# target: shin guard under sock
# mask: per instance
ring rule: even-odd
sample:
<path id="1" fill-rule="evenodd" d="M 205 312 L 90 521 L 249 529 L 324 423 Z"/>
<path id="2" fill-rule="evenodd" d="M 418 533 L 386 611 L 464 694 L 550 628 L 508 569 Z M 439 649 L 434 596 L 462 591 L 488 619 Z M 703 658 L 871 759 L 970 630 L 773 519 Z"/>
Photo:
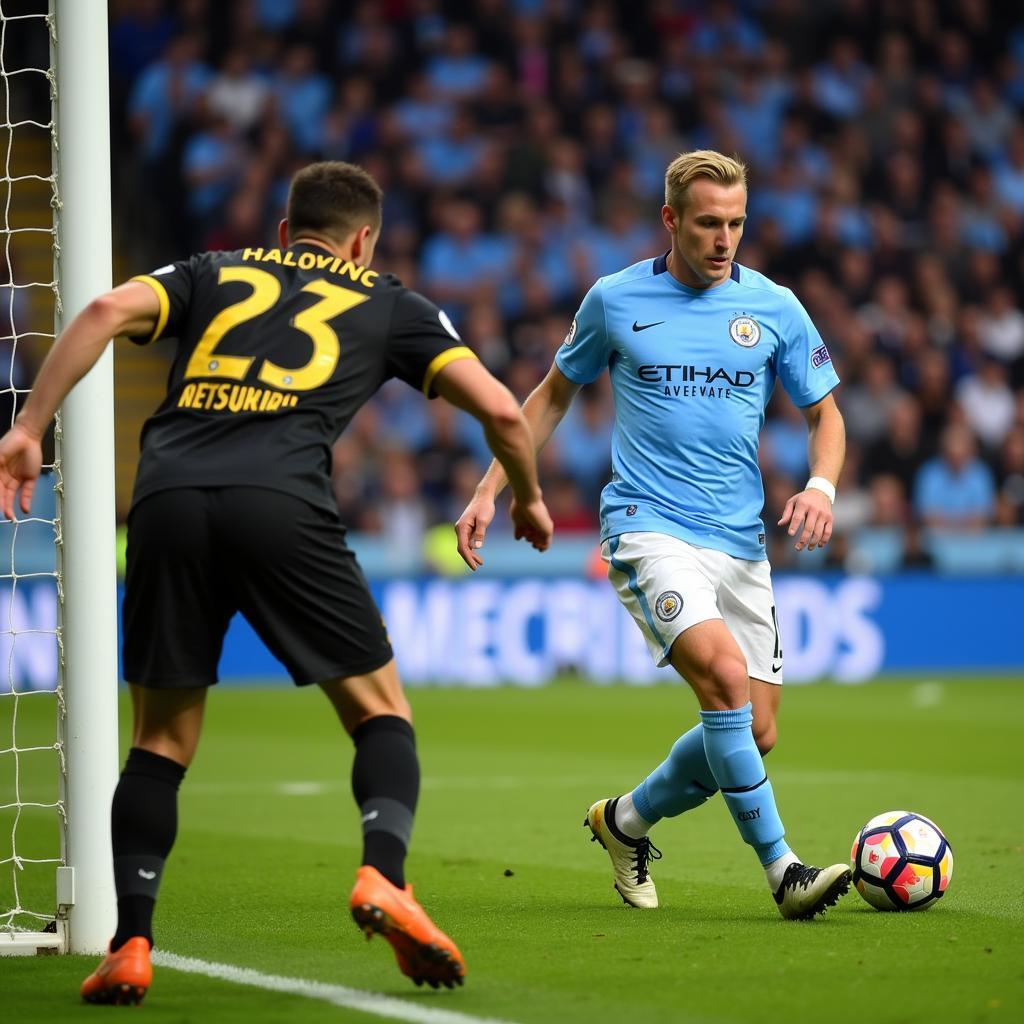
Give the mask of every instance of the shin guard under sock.
<path id="1" fill-rule="evenodd" d="M 674 817 L 702 804 L 717 791 L 718 787 L 709 765 L 705 749 L 703 725 L 699 724 L 677 739 L 668 756 L 632 793 L 633 805 L 642 818 L 652 825 L 663 817 Z"/>
<path id="2" fill-rule="evenodd" d="M 762 865 L 770 864 L 790 850 L 784 839 L 784 829 L 776 807 L 773 792 L 752 734 L 752 705 L 748 702 L 744 707 L 732 710 L 700 712 L 704 728 L 704 742 L 708 763 L 743 839 L 755 849 Z"/>
<path id="3" fill-rule="evenodd" d="M 352 770 L 353 795 L 360 810 L 364 840 L 362 863 L 372 866 L 397 887 L 405 888 L 404 861 L 411 836 L 420 783 L 420 773 L 413 728 L 409 722 L 397 716 L 377 716 L 366 721 L 355 729 L 352 736 L 356 749 Z"/>
<path id="4" fill-rule="evenodd" d="M 141 748 L 131 748 L 114 794 L 111 812 L 111 829 L 115 883 L 118 905 L 118 926 L 110 948 L 115 951 L 129 938 L 142 935 L 153 945 L 152 917 L 165 861 L 174 843 L 177 827 L 177 792 L 187 769 L 177 762 Z"/>

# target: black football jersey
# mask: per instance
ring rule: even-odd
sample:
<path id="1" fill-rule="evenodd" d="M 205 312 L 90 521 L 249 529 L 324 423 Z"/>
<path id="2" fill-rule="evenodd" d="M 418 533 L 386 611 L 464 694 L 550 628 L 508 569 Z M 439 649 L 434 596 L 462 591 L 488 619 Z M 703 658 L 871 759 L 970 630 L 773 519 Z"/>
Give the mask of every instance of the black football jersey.
<path id="1" fill-rule="evenodd" d="M 398 377 L 432 398 L 431 384 L 438 371 L 453 360 L 471 356 L 443 311 L 395 278 L 338 258 L 319 246 L 299 244 L 291 247 L 203 253 L 132 279 L 152 286 L 161 306 L 153 335 L 131 339 L 141 345 L 169 336 L 178 341 L 165 399 L 144 425 L 133 505 L 151 493 L 168 488 L 236 485 L 261 486 L 290 493 L 321 507 L 336 509 L 330 482 L 331 446 L 361 406 L 391 377 Z"/>

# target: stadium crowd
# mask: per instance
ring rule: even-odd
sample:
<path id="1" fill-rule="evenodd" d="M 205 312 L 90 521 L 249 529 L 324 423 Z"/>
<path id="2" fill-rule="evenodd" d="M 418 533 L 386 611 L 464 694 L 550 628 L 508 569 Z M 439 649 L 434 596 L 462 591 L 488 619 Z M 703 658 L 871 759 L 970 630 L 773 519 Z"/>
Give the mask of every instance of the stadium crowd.
<path id="1" fill-rule="evenodd" d="M 186 251 L 263 244 L 274 234 L 291 172 L 314 158 L 351 160 L 368 168 L 386 190 L 385 221 L 376 264 L 444 306 L 477 354 L 522 399 L 545 373 L 583 294 L 595 279 L 668 248 L 659 217 L 665 165 L 681 150 L 710 147 L 742 158 L 750 167 L 750 217 L 738 261 L 794 288 L 827 342 L 840 375 L 850 450 L 836 505 L 837 539 L 827 552 L 829 564 L 857 567 L 850 539 L 872 531 L 898 537 L 903 565 L 927 565 L 932 531 L 1024 526 L 1024 20 L 995 0 L 911 0 L 897 4 L 855 0 L 652 0 L 644 4 L 574 0 L 361 0 L 126 0 L 111 7 L 117 222 L 131 227 L 119 240 L 134 273 Z M 384 388 L 335 448 L 337 494 L 346 522 L 409 544 L 432 524 L 457 519 L 485 463 L 484 440 L 468 419 L 395 383 Z M 607 377 L 588 387 L 541 456 L 546 497 L 560 532 L 596 530 L 598 494 L 610 468 L 610 395 Z M 768 527 L 807 475 L 806 424 L 781 392 L 770 403 L 761 445 Z M 776 567 L 793 565 L 792 548 L 776 533 L 769 552 Z"/>

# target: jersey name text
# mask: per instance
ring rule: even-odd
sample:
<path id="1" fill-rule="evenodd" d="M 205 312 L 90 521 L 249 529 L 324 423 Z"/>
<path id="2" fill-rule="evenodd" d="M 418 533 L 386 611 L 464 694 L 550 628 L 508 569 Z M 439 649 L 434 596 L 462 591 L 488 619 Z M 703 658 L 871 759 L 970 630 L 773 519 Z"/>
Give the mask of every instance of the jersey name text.
<path id="1" fill-rule="evenodd" d="M 298 401 L 298 396 L 255 386 L 201 383 L 188 383 L 183 389 L 177 404 L 180 408 L 236 413 L 243 412 L 275 412 L 279 409 L 295 407 Z"/>
<path id="2" fill-rule="evenodd" d="M 329 253 L 295 252 L 290 250 L 255 248 L 243 249 L 242 260 L 279 264 L 283 266 L 296 267 L 303 270 L 324 270 L 372 288 L 379 273 L 365 267 L 361 267 L 348 260 L 333 256 Z"/>

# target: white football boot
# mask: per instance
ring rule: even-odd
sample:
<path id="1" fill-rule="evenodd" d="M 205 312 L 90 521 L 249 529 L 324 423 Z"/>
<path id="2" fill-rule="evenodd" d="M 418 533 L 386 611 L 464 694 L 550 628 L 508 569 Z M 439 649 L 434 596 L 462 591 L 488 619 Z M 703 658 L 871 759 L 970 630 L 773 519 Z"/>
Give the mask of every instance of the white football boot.
<path id="1" fill-rule="evenodd" d="M 795 862 L 788 866 L 781 884 L 774 894 L 774 898 L 780 912 L 785 919 L 809 920 L 825 912 L 827 908 L 834 905 L 850 889 L 851 871 L 847 864 L 836 864 L 820 869 Z"/>
<path id="2" fill-rule="evenodd" d="M 661 852 L 651 844 L 649 838 L 631 839 L 614 826 L 614 805 L 617 800 L 603 799 L 593 804 L 589 809 L 583 825 L 591 830 L 593 841 L 600 843 L 611 859 L 614 877 L 614 887 L 626 904 L 638 908 L 649 909 L 658 908 L 658 899 L 655 885 L 647 870 L 648 861 L 661 859 Z"/>

